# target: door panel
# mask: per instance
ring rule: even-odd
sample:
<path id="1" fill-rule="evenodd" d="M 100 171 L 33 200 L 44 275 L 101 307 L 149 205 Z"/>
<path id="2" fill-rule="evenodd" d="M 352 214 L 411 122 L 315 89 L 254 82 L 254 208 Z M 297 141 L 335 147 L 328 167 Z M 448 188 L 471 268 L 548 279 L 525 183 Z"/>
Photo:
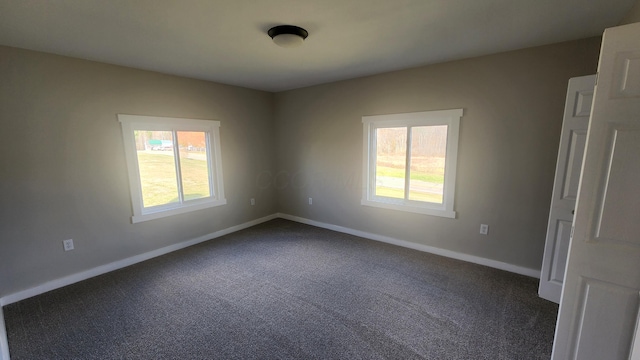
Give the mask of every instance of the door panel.
<path id="1" fill-rule="evenodd" d="M 637 316 L 629 318 L 628 314 L 633 313 L 637 314 L 640 303 L 638 295 L 638 291 L 615 284 L 587 278 L 580 278 L 580 295 L 583 301 L 578 321 L 582 330 L 576 335 L 576 353 L 570 358 L 579 359 L 622 359 L 629 355 L 632 344 L 633 333 L 637 324 Z"/>
<path id="2" fill-rule="evenodd" d="M 640 22 L 605 30 L 598 68 L 598 82 L 595 89 L 575 216 L 573 236 L 571 240 L 554 343 L 552 360 L 574 359 L 587 360 L 593 359 L 624 360 L 640 358 L 638 340 L 640 293 L 640 55 Z"/>
<path id="3" fill-rule="evenodd" d="M 616 97 L 640 97 L 640 82 L 637 81 L 640 76 L 640 51 L 624 51 L 618 53 L 615 60 L 615 70 L 613 82 L 614 86 L 613 93 L 612 95 Z"/>
<path id="4" fill-rule="evenodd" d="M 595 85 L 595 75 L 585 76 L 585 85 L 589 87 L 589 89 L 581 90 L 576 91 L 576 104 L 574 112 L 573 117 L 588 117 L 590 114 L 591 106 L 593 99 L 593 88 Z M 590 79 L 586 80 L 591 77 L 593 77 L 593 85 Z"/>
<path id="5" fill-rule="evenodd" d="M 572 221 L 558 220 L 555 229 L 556 227 L 555 245 L 551 263 L 549 281 L 555 284 L 561 288 L 564 277 L 567 258 L 569 247 L 569 242 L 572 225 Z M 557 302 L 559 302 L 559 293 Z"/>
<path id="6" fill-rule="evenodd" d="M 640 237 L 636 235 L 640 233 L 640 197 L 627 196 L 629 193 L 638 192 L 640 183 L 640 159 L 632 157 L 640 155 L 640 130 L 633 130 L 615 129 L 612 137 L 611 155 L 607 164 L 608 176 L 600 191 L 602 195 L 596 240 L 625 242 L 629 245 L 640 246 Z"/>
<path id="7" fill-rule="evenodd" d="M 561 294 L 573 219 L 584 152 L 589 117 L 595 82 L 595 75 L 570 79 L 567 94 L 563 119 L 563 123 L 550 211 L 539 291 L 539 295 L 548 300 L 559 303 Z"/>
<path id="8" fill-rule="evenodd" d="M 563 186 L 562 199 L 572 201 L 572 205 L 575 205 L 575 201 L 577 198 L 579 181 L 586 140 L 587 126 L 583 129 L 572 129 L 569 138 L 569 150 L 566 162 L 566 173 Z M 584 122 L 589 122 L 586 118 Z"/>

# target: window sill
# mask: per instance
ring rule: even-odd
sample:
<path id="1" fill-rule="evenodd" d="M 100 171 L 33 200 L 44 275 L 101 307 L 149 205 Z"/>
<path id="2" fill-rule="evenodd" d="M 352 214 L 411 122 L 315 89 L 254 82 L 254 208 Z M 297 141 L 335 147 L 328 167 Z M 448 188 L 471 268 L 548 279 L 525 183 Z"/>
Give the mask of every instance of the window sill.
<path id="1" fill-rule="evenodd" d="M 421 207 L 388 203 L 381 202 L 361 199 L 361 205 L 401 211 L 421 214 L 456 219 L 456 212 L 451 210 L 438 209 L 425 207 Z"/>
<path id="2" fill-rule="evenodd" d="M 227 203 L 226 199 L 222 199 L 213 201 L 191 205 L 183 206 L 171 209 L 166 209 L 160 210 L 153 212 L 149 212 L 145 214 L 140 214 L 132 216 L 131 220 L 132 224 L 138 223 L 142 222 L 166 217 L 181 214 L 187 213 L 208 208 L 224 205 Z"/>

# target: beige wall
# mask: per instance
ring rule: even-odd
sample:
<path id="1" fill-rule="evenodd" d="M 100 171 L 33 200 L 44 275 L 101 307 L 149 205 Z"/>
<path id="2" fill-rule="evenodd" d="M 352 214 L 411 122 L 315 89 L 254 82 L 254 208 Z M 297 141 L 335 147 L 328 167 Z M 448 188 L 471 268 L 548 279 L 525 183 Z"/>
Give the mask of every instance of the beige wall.
<path id="1" fill-rule="evenodd" d="M 418 68 L 275 94 L 0 46 L 0 139 L 0 297 L 43 283 L 279 212 L 536 269 L 540 266 L 567 81 L 571 77 L 595 73 L 600 39 L 596 38 Z M 456 201 L 457 219 L 448 219 L 361 206 L 362 116 L 450 108 L 464 108 L 461 130 Z M 118 113 L 220 120 L 225 187 L 228 205 L 132 225 L 128 182 Z M 63 253 L 61 240 L 73 238 L 77 249 Z M 491 225 L 489 237 L 478 235 L 479 223 Z M 249 197 L 257 198 L 257 206 L 249 206 Z M 315 198 L 312 206 L 307 205 L 307 197 Z"/>
<path id="2" fill-rule="evenodd" d="M 258 185 L 259 173 L 274 171 L 273 95 L 269 93 L 52 55 L 5 47 L 0 47 L 0 290 L 0 297 L 68 275 L 200 236 L 276 212 L 275 190 Z M 225 189 L 228 205 L 132 225 L 129 189 L 120 126 L 115 116 L 120 113 L 220 120 Z M 74 238 L 76 250 L 64 253 L 61 240 Z M 256 206 L 249 206 L 249 197 L 257 198 Z"/>
<path id="3" fill-rule="evenodd" d="M 637 0 L 635 4 L 627 14 L 623 20 L 621 21 L 620 25 L 630 24 L 631 23 L 640 22 L 640 0 Z"/>
<path id="4" fill-rule="evenodd" d="M 532 269 L 540 270 L 568 78 L 596 73 L 600 38 L 582 40 L 424 67 L 306 88 L 276 94 L 276 141 L 278 174 L 276 184 L 280 212 L 345 227 L 504 262 Z M 461 125 L 455 207 L 457 220 L 361 206 L 362 132 L 361 116 L 366 115 L 387 114 L 453 108 L 464 108 Z M 478 235 L 480 223 L 490 224 L 489 236 Z M 313 205 L 308 205 L 308 197 L 313 197 Z"/>

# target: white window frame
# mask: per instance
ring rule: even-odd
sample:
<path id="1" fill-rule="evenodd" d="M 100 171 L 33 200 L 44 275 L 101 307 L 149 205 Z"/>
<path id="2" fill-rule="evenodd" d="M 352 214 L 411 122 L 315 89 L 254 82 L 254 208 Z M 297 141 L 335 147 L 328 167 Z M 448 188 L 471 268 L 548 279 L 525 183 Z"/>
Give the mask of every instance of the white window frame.
<path id="1" fill-rule="evenodd" d="M 121 124 L 123 135 L 125 153 L 129 178 L 133 215 L 131 219 L 132 223 L 136 223 L 213 207 L 226 204 L 224 193 L 219 129 L 220 121 L 134 115 L 118 114 L 118 119 Z M 206 148 L 209 170 L 210 197 L 188 200 L 181 200 L 179 202 L 144 208 L 143 203 L 141 181 L 134 132 L 136 130 L 169 131 L 197 131 L 206 133 Z M 173 142 L 174 158 L 176 169 L 176 175 L 180 180 L 180 162 L 178 141 L 174 138 Z M 177 192 L 181 192 L 180 185 Z"/>
<path id="2" fill-rule="evenodd" d="M 462 109 L 447 110 L 431 111 L 397 114 L 366 116 L 362 116 L 363 128 L 363 188 L 361 204 L 367 206 L 452 218 L 457 217 L 454 208 L 459 130 L 460 119 L 464 113 Z M 448 126 L 447 133 L 446 156 L 444 181 L 443 200 L 442 204 L 420 201 L 379 196 L 375 194 L 376 168 L 376 130 L 380 128 L 399 127 L 433 126 L 444 125 Z M 407 138 L 407 157 L 410 157 L 411 139 Z"/>

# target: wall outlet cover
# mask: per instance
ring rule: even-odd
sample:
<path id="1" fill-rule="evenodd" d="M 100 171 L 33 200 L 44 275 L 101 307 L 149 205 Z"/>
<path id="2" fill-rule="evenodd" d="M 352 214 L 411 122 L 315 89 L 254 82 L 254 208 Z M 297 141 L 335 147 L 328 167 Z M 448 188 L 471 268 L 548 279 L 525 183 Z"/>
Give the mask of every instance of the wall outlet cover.
<path id="1" fill-rule="evenodd" d="M 63 243 L 64 251 L 69 251 L 74 249 L 73 239 L 66 239 L 68 240 L 63 240 Z"/>

